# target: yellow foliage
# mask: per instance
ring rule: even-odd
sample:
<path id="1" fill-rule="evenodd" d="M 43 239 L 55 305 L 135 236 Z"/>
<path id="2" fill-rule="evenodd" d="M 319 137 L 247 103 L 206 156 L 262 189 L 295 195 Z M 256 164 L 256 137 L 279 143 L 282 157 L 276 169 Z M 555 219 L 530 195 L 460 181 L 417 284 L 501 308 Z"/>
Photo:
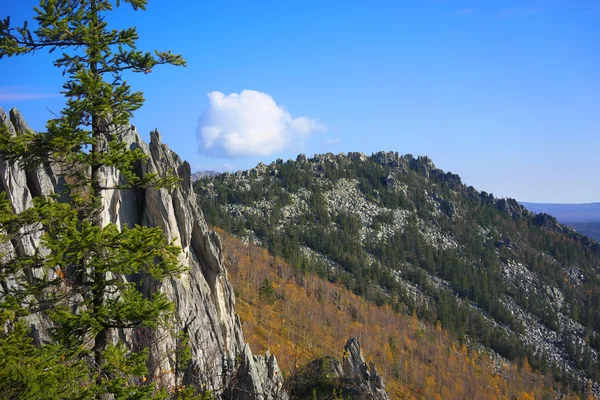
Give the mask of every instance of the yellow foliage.
<path id="1" fill-rule="evenodd" d="M 360 341 L 366 359 L 373 359 L 386 384 L 386 388 L 392 398 L 463 399 L 541 399 L 545 393 L 555 398 L 556 390 L 547 386 L 548 378 L 532 372 L 528 362 L 519 371 L 515 365 L 502 365 L 502 377 L 496 375 L 494 364 L 485 353 L 478 354 L 459 344 L 438 324 L 423 324 L 415 314 L 408 316 L 394 313 L 389 306 L 379 307 L 355 295 L 343 287 L 311 275 L 305 275 L 298 279 L 295 271 L 281 259 L 272 257 L 259 246 L 245 244 L 221 232 L 229 276 L 239 295 L 236 300 L 236 310 L 242 322 L 244 333 L 254 352 L 261 353 L 270 348 L 276 356 L 284 374 L 291 375 L 305 363 L 315 358 L 326 356 L 338 356 L 348 338 L 355 337 Z M 271 307 L 266 307 L 258 301 L 258 289 L 264 279 L 270 279 L 281 298 Z M 390 336 L 396 342 L 394 354 L 389 346 Z"/>
<path id="2" fill-rule="evenodd" d="M 535 400 L 535 398 L 533 394 L 529 393 L 525 392 L 527 393 L 520 394 L 522 395 L 519 398 L 519 400 Z"/>

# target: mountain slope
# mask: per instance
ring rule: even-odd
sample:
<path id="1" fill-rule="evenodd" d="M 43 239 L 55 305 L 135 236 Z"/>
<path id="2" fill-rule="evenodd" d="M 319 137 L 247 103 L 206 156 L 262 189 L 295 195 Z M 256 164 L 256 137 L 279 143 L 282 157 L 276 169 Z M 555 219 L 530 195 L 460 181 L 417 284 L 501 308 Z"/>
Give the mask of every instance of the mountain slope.
<path id="1" fill-rule="evenodd" d="M 264 246 L 302 271 L 312 271 L 332 281 L 340 282 L 356 293 L 400 312 L 415 311 L 420 317 L 433 322 L 438 320 L 461 340 L 474 340 L 509 359 L 529 359 L 534 367 L 542 370 L 551 369 L 574 387 L 583 387 L 586 379 L 599 380 L 598 358 L 600 322 L 600 246 L 545 214 L 533 215 L 513 199 L 499 199 L 463 184 L 459 176 L 436 169 L 429 158 L 380 152 L 368 157 L 360 153 L 318 155 L 310 159 L 301 155 L 294 161 L 260 164 L 253 170 L 201 179 L 195 183 L 203 209 L 209 222 Z"/>
<path id="2" fill-rule="evenodd" d="M 363 346 L 366 357 L 374 361 L 382 375 L 391 399 L 427 398 L 432 399 L 523 399 L 527 398 L 546 399 L 558 398 L 565 389 L 554 383 L 550 373 L 545 376 L 532 373 L 527 365 L 518 366 L 496 357 L 490 357 L 481 347 L 470 349 L 456 341 L 440 326 L 421 322 L 415 317 L 394 312 L 389 305 L 379 306 L 356 295 L 338 283 L 332 283 L 313 274 L 302 274 L 279 258 L 272 256 L 257 245 L 244 243 L 221 231 L 227 269 L 233 285 L 236 289 L 236 307 L 247 337 L 254 350 L 269 351 L 276 355 L 291 388 L 310 359 L 335 356 L 343 358 L 342 347 L 346 337 L 357 337 Z"/>

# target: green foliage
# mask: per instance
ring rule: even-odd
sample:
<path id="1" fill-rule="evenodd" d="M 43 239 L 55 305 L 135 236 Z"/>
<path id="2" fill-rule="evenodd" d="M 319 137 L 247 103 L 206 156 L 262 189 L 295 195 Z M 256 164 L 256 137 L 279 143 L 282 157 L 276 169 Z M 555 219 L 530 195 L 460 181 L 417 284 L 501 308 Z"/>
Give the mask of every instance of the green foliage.
<path id="1" fill-rule="evenodd" d="M 302 368 L 299 373 L 290 383 L 290 390 L 291 398 L 296 399 L 337 399 L 342 400 L 345 398 L 358 398 L 358 396 L 351 396 L 349 392 L 346 397 L 343 396 L 343 390 L 344 386 L 348 387 L 353 384 L 345 381 L 341 378 L 336 376 L 332 364 L 332 359 L 328 357 L 324 357 L 313 361 Z"/>
<path id="2" fill-rule="evenodd" d="M 2 309 L 0 313 L 0 325 L 12 327 L 0 333 L 0 397 L 4 399 L 40 399 L 44 398 L 63 399 L 77 399 L 90 398 L 92 393 L 90 377 L 87 365 L 72 351 L 56 345 L 36 346 L 27 325 L 26 321 L 20 318 L 27 314 L 26 310 L 17 308 L 16 303 L 5 299 L 2 303 Z M 11 302 L 13 307 L 9 306 Z"/>
<path id="3" fill-rule="evenodd" d="M 272 305 L 278 300 L 278 296 L 273 286 L 272 282 L 268 279 L 264 279 L 260 286 L 259 291 L 259 298 L 267 304 Z"/>
<path id="4" fill-rule="evenodd" d="M 165 323 L 173 307 L 164 294 L 154 289 L 141 290 L 145 283 L 154 282 L 150 287 L 156 288 L 163 279 L 178 275 L 183 270 L 177 261 L 180 249 L 169 243 L 161 229 L 137 226 L 119 228 L 113 224 L 104 225 L 100 217 L 104 191 L 149 187 L 170 187 L 178 181 L 175 175 L 138 174 L 135 169 L 146 159 L 141 150 L 129 148 L 122 140 L 125 125 L 144 100 L 141 92 L 133 92 L 122 76 L 127 72 L 147 73 L 160 64 L 186 65 L 181 56 L 166 52 L 144 52 L 136 49 L 137 33 L 135 28 L 111 29 L 106 16 L 123 2 L 136 10 L 146 8 L 146 0 L 84 0 L 80 1 L 42 0 L 35 9 L 37 29 L 30 30 L 27 23 L 15 29 L 8 18 L 0 22 L 0 59 L 42 50 L 60 53 L 54 64 L 68 77 L 62 88 L 68 102 L 58 116 L 48 122 L 46 132 L 21 132 L 11 136 L 5 128 L 0 134 L 0 152 L 4 160 L 34 171 L 42 163 L 52 162 L 62 167 L 66 190 L 55 197 L 34 200 L 34 207 L 16 215 L 4 194 L 0 195 L 0 244 L 3 250 L 33 232 L 42 231 L 41 245 L 34 254 L 4 252 L 0 269 L 0 305 L 6 314 L 3 325 L 8 328 L 0 339 L 0 354 L 5 355 L 0 365 L 0 396 L 10 398 L 22 393 L 23 398 L 95 398 L 138 399 L 165 395 L 157 392 L 153 385 L 145 382 L 147 350 L 134 351 L 109 334 L 113 329 L 154 328 Z M 27 335 L 29 330 L 23 319 L 28 313 L 43 313 L 52 323 L 50 344 L 34 345 Z M 115 168 L 124 179 L 114 187 L 106 187 L 102 174 L 104 168 Z M 26 361 L 27 368 L 19 373 L 16 362 L 17 356 Z"/>
<path id="5" fill-rule="evenodd" d="M 101 398 L 107 394 L 111 394 L 118 399 L 146 399 L 153 395 L 155 390 L 153 385 L 143 385 L 143 378 L 148 372 L 145 363 L 147 356 L 147 349 L 137 353 L 133 353 L 129 351 L 122 342 L 115 344 L 109 344 L 103 349 L 102 354 L 103 363 L 100 367 L 102 372 L 97 378 L 93 387 L 96 397 Z"/>

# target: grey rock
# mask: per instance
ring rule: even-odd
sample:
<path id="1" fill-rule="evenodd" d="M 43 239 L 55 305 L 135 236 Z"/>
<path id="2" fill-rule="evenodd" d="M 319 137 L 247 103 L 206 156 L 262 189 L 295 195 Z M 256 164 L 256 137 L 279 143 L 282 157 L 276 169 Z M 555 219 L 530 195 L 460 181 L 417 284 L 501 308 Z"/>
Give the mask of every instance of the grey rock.
<path id="1" fill-rule="evenodd" d="M 0 157 L 0 190 L 4 191 L 7 195 L 7 199 L 11 202 L 14 212 L 18 213 L 22 212 L 33 205 L 31 191 L 28 185 L 27 175 L 24 168 L 17 163 L 10 163 Z M 35 253 L 41 232 L 39 231 L 41 227 L 29 226 L 22 229 L 19 236 L 10 240 L 13 244 L 16 255 L 32 255 Z M 8 132 L 11 137 L 19 134 L 8 115 L 0 107 L 0 128 L 4 127 Z M 19 115 L 15 108 L 10 114 L 17 116 Z"/>
<path id="2" fill-rule="evenodd" d="M 8 198 L 11 202 L 15 212 L 20 212 L 32 206 L 32 199 L 31 194 L 27 185 L 27 181 L 25 172 L 17 163 L 10 163 L 2 159 L 0 162 L 0 188 L 7 193 Z M 7 127 L 8 133 L 11 137 L 18 135 L 15 127 L 7 114 L 0 107 L 0 127 Z"/>
<path id="3" fill-rule="evenodd" d="M 382 400 L 389 399 L 389 396 L 385 390 L 385 385 L 381 376 L 378 372 L 372 360 L 368 367 L 365 362 L 362 353 L 360 345 L 357 339 L 352 338 L 345 344 L 345 355 L 343 363 L 343 369 L 345 378 L 358 382 L 359 391 L 371 395 L 367 398 Z"/>
<path id="4" fill-rule="evenodd" d="M 25 168 L 26 178 L 30 181 L 29 185 L 33 196 L 39 196 L 43 193 L 53 193 L 54 185 L 51 178 L 52 172 L 49 163 L 45 163 L 45 165 L 38 166 L 37 168 Z M 23 134 L 32 131 L 19 111 L 15 107 L 9 111 L 11 121 L 17 134 Z"/>
<path id="5" fill-rule="evenodd" d="M 349 160 L 353 162 L 365 162 L 368 158 L 365 154 L 358 152 L 349 152 L 348 155 Z"/>
<path id="6" fill-rule="evenodd" d="M 230 390 L 228 396 L 234 399 L 241 400 L 287 400 L 289 397 L 284 388 L 282 375 L 275 357 L 268 352 L 263 356 L 253 356 L 248 345 L 246 345 L 243 352 L 242 361 L 238 376 L 231 381 L 233 385 Z M 258 380 L 253 378 L 258 376 Z"/>
<path id="7" fill-rule="evenodd" d="M 400 164 L 399 156 L 397 152 L 385 152 L 381 151 L 373 154 L 372 158 L 378 163 L 382 165 L 387 165 L 393 168 L 397 168 Z"/>
<path id="8" fill-rule="evenodd" d="M 346 377 L 352 377 L 356 376 L 365 379 L 369 379 L 369 370 L 364 360 L 358 340 L 352 337 L 345 345 L 345 353 L 343 364 L 343 370 Z"/>

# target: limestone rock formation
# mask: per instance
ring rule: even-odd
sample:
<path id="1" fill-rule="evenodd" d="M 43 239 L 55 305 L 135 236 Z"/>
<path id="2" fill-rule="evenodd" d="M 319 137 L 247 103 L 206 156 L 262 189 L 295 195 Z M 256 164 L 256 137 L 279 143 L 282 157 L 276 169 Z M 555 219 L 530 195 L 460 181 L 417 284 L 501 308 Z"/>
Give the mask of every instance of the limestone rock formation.
<path id="1" fill-rule="evenodd" d="M 281 376 L 274 357 L 254 358 L 245 342 L 239 319 L 235 313 L 235 297 L 224 268 L 221 245 L 217 235 L 210 232 L 202 213 L 199 209 L 192 185 L 190 166 L 161 142 L 159 132 L 152 132 L 149 145 L 142 140 L 133 126 L 120 127 L 106 126 L 108 130 L 120 136 L 132 149 L 139 147 L 148 158 L 146 162 L 139 162 L 136 171 L 140 175 L 156 172 L 161 176 L 174 171 L 181 180 L 181 185 L 174 189 L 112 190 L 105 193 L 102 216 L 104 223 L 114 223 L 119 226 L 139 224 L 149 226 L 160 226 L 169 238 L 183 249 L 179 260 L 188 270 L 179 277 L 163 283 L 160 287 L 175 304 L 179 329 L 188 332 L 194 366 L 187 374 L 188 383 L 204 385 L 220 398 L 225 396 L 234 376 L 251 391 L 255 389 L 261 393 L 252 393 L 254 399 L 286 398 L 278 394 L 282 385 Z M 6 192 L 17 213 L 31 206 L 33 197 L 58 192 L 61 184 L 60 169 L 58 165 L 46 165 L 36 170 L 26 170 L 0 159 L 0 190 Z M 171 388 L 174 383 L 174 353 L 176 338 L 171 330 L 161 329 L 155 331 L 113 332 L 124 336 L 132 346 L 136 343 L 150 343 L 149 367 L 151 375 L 159 387 Z M 30 129 L 17 109 L 10 110 L 10 118 L 0 107 L 0 126 L 6 126 L 11 136 Z M 40 232 L 31 233 L 14 242 L 12 252 L 33 252 L 38 245 Z M 103 174 L 104 186 L 110 187 L 124 182 L 124 177 L 113 169 L 104 169 Z M 45 332 L 43 318 L 32 321 L 37 331 Z M 148 290 L 157 283 L 145 282 L 144 287 Z"/>

